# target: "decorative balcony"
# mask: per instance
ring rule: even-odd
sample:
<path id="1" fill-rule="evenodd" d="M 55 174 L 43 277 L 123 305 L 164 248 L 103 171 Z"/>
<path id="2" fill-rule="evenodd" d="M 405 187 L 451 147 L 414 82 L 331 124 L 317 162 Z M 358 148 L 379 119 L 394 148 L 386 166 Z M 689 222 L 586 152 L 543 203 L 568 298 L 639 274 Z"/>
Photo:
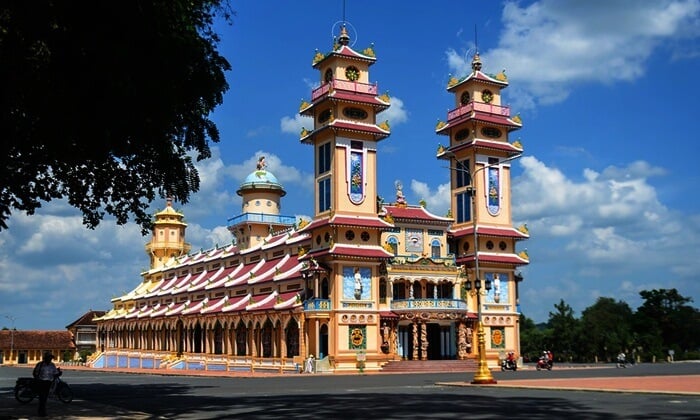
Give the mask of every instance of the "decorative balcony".
<path id="1" fill-rule="evenodd" d="M 464 311 L 468 309 L 467 304 L 464 300 L 458 299 L 421 298 L 419 299 L 396 299 L 391 302 L 391 310 L 397 312 L 416 310 L 455 310 Z"/>
<path id="2" fill-rule="evenodd" d="M 396 255 L 392 258 L 391 263 L 393 265 L 416 264 L 426 265 L 430 262 L 437 264 L 442 264 L 449 267 L 456 265 L 456 258 L 454 254 L 449 254 L 444 257 L 439 257 L 425 256 L 414 254 L 408 255 Z"/>
<path id="3" fill-rule="evenodd" d="M 472 101 L 448 112 L 447 118 L 448 122 L 460 117 L 473 111 L 483 112 L 506 117 L 510 116 L 510 106 L 501 106 L 480 102 Z"/>
<path id="4" fill-rule="evenodd" d="M 331 91 L 331 89 L 376 96 L 378 91 L 378 84 L 370 84 L 340 80 L 334 80 L 324 84 L 313 90 L 311 98 L 312 102 Z"/>
<path id="5" fill-rule="evenodd" d="M 286 216 L 269 214 L 259 213 L 243 213 L 243 214 L 228 219 L 229 226 L 235 225 L 246 222 L 269 223 L 279 225 L 294 225 L 297 219 L 293 216 Z"/>
<path id="6" fill-rule="evenodd" d="M 304 311 L 307 312 L 316 312 L 314 311 L 326 312 L 331 310 L 331 299 L 309 299 L 304 302 Z"/>

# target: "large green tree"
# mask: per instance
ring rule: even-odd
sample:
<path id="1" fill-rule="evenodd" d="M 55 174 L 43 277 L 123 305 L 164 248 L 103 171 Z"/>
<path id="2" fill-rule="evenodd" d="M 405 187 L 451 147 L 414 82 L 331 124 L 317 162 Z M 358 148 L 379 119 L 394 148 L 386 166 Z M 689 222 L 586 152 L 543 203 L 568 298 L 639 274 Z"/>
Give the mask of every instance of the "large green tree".
<path id="1" fill-rule="evenodd" d="M 224 73 L 231 67 L 216 49 L 219 39 L 213 28 L 215 17 L 220 16 L 230 22 L 229 6 L 220 0 L 143 0 L 82 2 L 48 1 L 7 1 L 0 4 L 0 132 L 3 148 L 0 158 L 0 230 L 6 229 L 13 210 L 33 214 L 44 202 L 64 198 L 83 213 L 83 223 L 90 228 L 96 227 L 107 213 L 114 216 L 119 225 L 133 218 L 145 232 L 151 228 L 151 215 L 147 213 L 148 205 L 158 196 L 169 195 L 183 204 L 199 187 L 199 177 L 192 158 L 199 160 L 210 156 L 209 141 L 219 142 L 219 133 L 210 116 L 228 88 Z"/>
<path id="2" fill-rule="evenodd" d="M 575 318 L 573 309 L 562 298 L 559 303 L 554 305 L 556 312 L 549 312 L 549 319 L 547 324 L 549 331 L 549 336 L 550 342 L 547 349 L 554 353 L 556 360 L 572 361 L 578 356 L 577 348 L 579 331 L 579 321 Z"/>
<path id="3" fill-rule="evenodd" d="M 610 360 L 621 351 L 630 352 L 634 346 L 632 323 L 633 312 L 627 303 L 606 297 L 599 297 L 595 304 L 583 310 L 580 321 L 581 325 L 581 338 L 578 351 L 586 359 Z"/>
<path id="4" fill-rule="evenodd" d="M 640 295 L 644 301 L 635 314 L 635 324 L 644 352 L 652 355 L 663 356 L 670 348 L 677 352 L 697 351 L 700 347 L 700 338 L 697 333 L 700 329 L 700 311 L 689 305 L 693 300 L 683 296 L 675 289 L 658 289 L 641 291 Z"/>

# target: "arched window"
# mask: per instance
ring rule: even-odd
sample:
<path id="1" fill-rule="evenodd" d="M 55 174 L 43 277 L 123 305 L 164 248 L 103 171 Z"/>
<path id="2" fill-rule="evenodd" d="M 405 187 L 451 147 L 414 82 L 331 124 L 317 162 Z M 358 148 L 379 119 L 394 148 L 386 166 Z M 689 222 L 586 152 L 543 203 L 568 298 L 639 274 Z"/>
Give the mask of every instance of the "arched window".
<path id="1" fill-rule="evenodd" d="M 439 240 L 438 239 L 434 239 L 431 243 L 431 254 L 433 258 L 440 258 L 441 256 L 441 244 Z"/>
<path id="2" fill-rule="evenodd" d="M 382 278 L 381 278 L 379 282 L 379 293 L 380 303 L 386 303 L 387 293 L 387 284 L 386 279 Z"/>
<path id="3" fill-rule="evenodd" d="M 394 255 L 398 255 L 398 240 L 395 236 L 391 236 L 387 239 L 387 243 L 391 246 Z"/>

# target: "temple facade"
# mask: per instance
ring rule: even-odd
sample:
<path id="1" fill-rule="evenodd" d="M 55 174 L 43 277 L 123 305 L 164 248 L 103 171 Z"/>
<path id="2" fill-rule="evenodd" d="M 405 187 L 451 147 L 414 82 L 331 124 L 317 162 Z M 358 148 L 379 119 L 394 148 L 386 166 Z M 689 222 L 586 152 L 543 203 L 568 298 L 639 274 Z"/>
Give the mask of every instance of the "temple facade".
<path id="1" fill-rule="evenodd" d="M 483 325 L 486 358 L 492 366 L 509 351 L 519 354 L 518 267 L 529 263 L 526 253 L 516 251 L 516 243 L 529 237 L 526 228 L 512 227 L 509 162 L 523 153 L 519 142 L 509 142 L 509 133 L 521 127 L 521 120 L 502 105 L 500 91 L 508 85 L 505 74 L 490 75 L 482 72 L 478 53 L 474 57 L 471 73 L 460 79 L 451 78 L 446 89 L 455 95 L 455 107 L 436 128 L 436 135 L 449 137 L 446 145 L 438 145 L 436 158 L 448 160 L 451 174 L 451 205 L 448 214 L 439 217 L 421 205 L 408 204 L 398 181 L 390 199 L 382 199 L 377 188 L 378 143 L 390 137 L 390 124 L 379 117 L 391 104 L 391 98 L 370 81 L 370 67 L 377 61 L 372 47 L 355 51 L 343 25 L 329 53 L 316 52 L 311 65 L 318 73 L 319 85 L 300 106 L 299 113 L 308 118 L 308 126 L 301 130 L 300 143 L 312 147 L 315 195 L 310 221 L 280 214 L 281 203 L 286 192 L 262 157 L 237 191 L 243 200 L 240 214 L 227 220 L 233 243 L 193 253 L 185 239 L 184 215 L 173 209 L 170 201 L 155 217 L 155 228 L 146 249 L 151 265 L 133 291 L 112 300 L 112 309 L 97 319 L 100 351 L 90 360 L 94 367 L 117 367 L 179 369 L 300 371 L 311 356 L 314 371 L 378 370 L 393 360 L 437 360 L 478 358 L 477 325 Z"/>

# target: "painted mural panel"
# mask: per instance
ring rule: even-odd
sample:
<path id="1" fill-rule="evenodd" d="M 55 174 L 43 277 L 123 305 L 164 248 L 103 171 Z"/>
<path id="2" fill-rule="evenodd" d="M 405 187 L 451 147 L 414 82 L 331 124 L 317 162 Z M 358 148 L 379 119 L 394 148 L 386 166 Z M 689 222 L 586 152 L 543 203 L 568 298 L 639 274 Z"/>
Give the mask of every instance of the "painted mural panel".
<path id="1" fill-rule="evenodd" d="M 405 231 L 406 240 L 405 241 L 405 247 L 407 252 L 416 252 L 422 254 L 423 250 L 423 230 L 419 229 L 406 228 Z"/>
<path id="2" fill-rule="evenodd" d="M 502 303 L 506 304 L 509 303 L 509 283 L 507 274 L 488 272 L 485 273 L 486 279 L 491 280 L 492 288 L 487 293 L 485 300 L 486 303 Z"/>
<path id="3" fill-rule="evenodd" d="M 371 268 L 365 267 L 343 267 L 343 299 L 366 300 L 371 299 Z"/>
<path id="4" fill-rule="evenodd" d="M 492 167 L 488 169 L 488 210 L 490 214 L 495 215 L 499 214 L 500 208 L 500 171 L 499 167 Z"/>
<path id="5" fill-rule="evenodd" d="M 352 202 L 357 204 L 362 202 L 364 198 L 363 160 L 363 156 L 362 152 L 357 152 L 353 151 L 350 155 L 350 193 L 349 195 Z"/>

